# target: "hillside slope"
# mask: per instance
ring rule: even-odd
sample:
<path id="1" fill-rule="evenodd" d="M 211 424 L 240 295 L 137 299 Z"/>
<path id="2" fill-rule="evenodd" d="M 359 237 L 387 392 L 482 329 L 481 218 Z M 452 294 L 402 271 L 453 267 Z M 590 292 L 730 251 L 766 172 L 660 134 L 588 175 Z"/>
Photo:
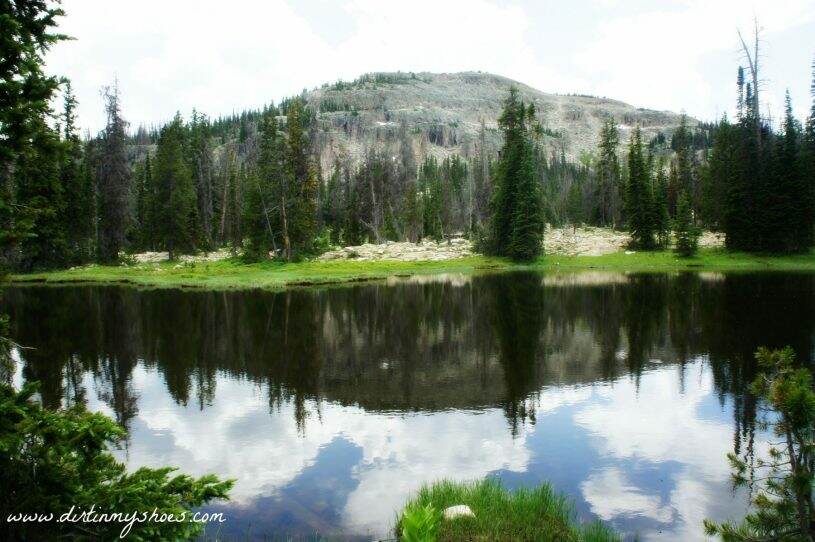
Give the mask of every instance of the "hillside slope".
<path id="1" fill-rule="evenodd" d="M 485 144 L 493 152 L 501 144 L 496 122 L 510 87 L 515 85 L 524 100 L 535 104 L 542 124 L 546 131 L 545 142 L 555 152 L 564 152 L 569 159 L 577 159 L 585 152 L 596 152 L 602 121 L 611 115 L 619 125 L 621 145 L 627 142 L 630 132 L 637 123 L 643 128 L 645 142 L 660 132 L 670 135 L 679 123 L 679 115 L 675 113 L 640 109 L 616 100 L 586 96 L 548 94 L 507 78 L 486 73 L 465 72 L 452 74 L 410 73 L 379 73 L 365 75 L 353 82 L 327 85 L 304 94 L 308 107 L 317 113 L 316 145 L 323 168 L 331 167 L 336 159 L 357 164 L 367 148 L 373 147 L 397 150 L 397 141 L 408 136 L 418 159 L 429 153 L 441 157 L 452 154 L 471 155 L 477 146 L 481 120 L 485 125 Z"/>

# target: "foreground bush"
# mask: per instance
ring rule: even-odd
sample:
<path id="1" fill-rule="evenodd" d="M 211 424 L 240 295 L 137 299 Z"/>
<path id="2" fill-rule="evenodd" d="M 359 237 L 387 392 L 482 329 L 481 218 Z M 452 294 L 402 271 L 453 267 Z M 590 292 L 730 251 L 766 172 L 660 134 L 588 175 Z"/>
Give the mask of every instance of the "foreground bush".
<path id="1" fill-rule="evenodd" d="M 422 488 L 414 499 L 407 504 L 398 519 L 396 530 L 400 540 L 414 542 L 453 541 L 468 540 L 566 542 L 596 542 L 619 541 L 618 535 L 600 523 L 580 524 L 568 499 L 558 494 L 547 483 L 533 489 L 520 489 L 510 492 L 502 487 L 498 481 L 488 479 L 471 483 L 457 483 L 449 481 L 441 481 Z M 442 511 L 447 507 L 464 504 L 470 507 L 476 517 L 460 517 L 450 520 L 442 519 Z"/>
<path id="2" fill-rule="evenodd" d="M 790 346 L 780 350 L 770 350 L 764 347 L 758 349 L 755 356 L 761 370 L 752 385 L 752 393 L 761 399 L 767 409 L 767 417 L 759 422 L 759 428 L 772 430 L 775 437 L 765 457 L 751 458 L 741 457 L 734 453 L 727 454 L 733 469 L 733 481 L 736 486 L 748 487 L 751 493 L 753 509 L 740 523 L 734 522 L 717 523 L 705 521 L 706 534 L 717 535 L 725 542 L 811 542 L 815 537 L 815 504 L 813 500 L 813 487 L 815 483 L 815 384 L 811 370 L 797 362 Z"/>
<path id="3" fill-rule="evenodd" d="M 0 512 L 0 540 L 54 540 L 62 538 L 86 540 L 114 540 L 119 538 L 131 518 L 135 517 L 127 534 L 127 540 L 178 540 L 195 536 L 204 525 L 193 521 L 191 509 L 214 499 L 226 498 L 233 481 L 220 481 L 212 475 L 196 479 L 183 474 L 172 476 L 173 468 L 142 468 L 130 474 L 108 451 L 108 446 L 120 440 L 125 434 L 123 429 L 104 415 L 91 413 L 79 407 L 57 412 L 46 410 L 32 399 L 37 386 L 27 384 L 19 393 L 7 384 L 0 384 Z M 73 508 L 76 517 L 92 508 L 98 515 L 119 513 L 121 517 L 98 521 L 69 521 L 63 516 Z M 22 521 L 17 514 L 38 514 L 37 520 Z M 166 521 L 170 514 L 176 521 Z M 165 521 L 151 519 L 165 516 Z"/>

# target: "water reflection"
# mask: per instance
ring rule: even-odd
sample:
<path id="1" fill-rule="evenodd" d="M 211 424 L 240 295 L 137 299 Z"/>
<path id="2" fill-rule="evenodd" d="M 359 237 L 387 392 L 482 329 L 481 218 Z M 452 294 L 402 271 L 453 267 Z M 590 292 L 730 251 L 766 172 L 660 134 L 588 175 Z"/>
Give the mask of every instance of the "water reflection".
<path id="1" fill-rule="evenodd" d="M 35 288 L 6 290 L 2 309 L 11 314 L 13 339 L 34 349 L 21 351 L 17 379 L 42 381 L 42 400 L 49 407 L 81 401 L 114 417 L 131 431 L 123 456 L 133 465 L 173 464 L 193 473 L 215 472 L 238 479 L 225 532 L 242 537 L 284 532 L 299 536 L 385 535 L 401 502 L 424 481 L 445 477 L 461 479 L 499 476 L 511 487 L 549 480 L 574 498 L 582 516 L 601 518 L 644 539 L 695 539 L 701 537 L 701 519 L 743 514 L 744 496 L 730 493 L 726 452 L 751 453 L 763 443 L 754 426 L 756 404 L 742 392 L 754 373 L 752 354 L 757 345 L 793 345 L 805 361 L 812 356 L 815 280 L 811 275 L 539 275 L 523 273 L 289 292 L 219 292 L 141 291 L 125 288 Z"/>

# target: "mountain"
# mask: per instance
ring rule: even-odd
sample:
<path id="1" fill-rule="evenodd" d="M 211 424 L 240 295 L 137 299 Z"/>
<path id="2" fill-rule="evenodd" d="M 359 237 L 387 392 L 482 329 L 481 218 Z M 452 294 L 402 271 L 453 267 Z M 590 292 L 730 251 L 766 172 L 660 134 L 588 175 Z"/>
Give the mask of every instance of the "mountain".
<path id="1" fill-rule="evenodd" d="M 442 157 L 452 154 L 471 155 L 476 147 L 482 119 L 485 126 L 485 143 L 493 152 L 501 146 L 501 136 L 497 126 L 497 119 L 510 88 L 515 86 L 526 103 L 534 103 L 545 134 L 544 143 L 556 153 L 564 152 L 568 158 L 575 160 L 583 154 L 596 152 L 601 124 L 610 115 L 619 125 L 621 146 L 626 143 L 632 129 L 639 122 L 646 142 L 661 132 L 668 137 L 679 124 L 679 115 L 671 112 L 641 109 L 616 100 L 589 96 L 549 94 L 504 77 L 481 72 L 441 73 L 369 73 L 352 82 L 328 84 L 303 94 L 309 109 L 316 113 L 315 145 L 325 172 L 338 160 L 357 164 L 369 147 L 399 150 L 397 145 L 404 137 L 409 139 L 417 158 L 429 154 Z M 691 126 L 697 123 L 692 119 L 688 119 Z"/>

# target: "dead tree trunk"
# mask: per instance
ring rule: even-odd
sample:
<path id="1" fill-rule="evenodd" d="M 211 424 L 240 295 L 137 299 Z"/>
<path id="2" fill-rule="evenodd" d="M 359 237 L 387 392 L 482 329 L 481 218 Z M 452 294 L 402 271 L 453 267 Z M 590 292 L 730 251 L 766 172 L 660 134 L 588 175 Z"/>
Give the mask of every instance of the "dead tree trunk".
<path id="1" fill-rule="evenodd" d="M 754 41 L 752 54 L 739 30 L 738 34 L 744 54 L 747 60 L 750 72 L 753 89 L 752 102 L 754 128 L 756 136 L 756 140 L 761 146 L 761 124 L 759 110 L 759 54 L 760 32 L 757 19 L 754 17 L 754 26 L 753 33 Z"/>

